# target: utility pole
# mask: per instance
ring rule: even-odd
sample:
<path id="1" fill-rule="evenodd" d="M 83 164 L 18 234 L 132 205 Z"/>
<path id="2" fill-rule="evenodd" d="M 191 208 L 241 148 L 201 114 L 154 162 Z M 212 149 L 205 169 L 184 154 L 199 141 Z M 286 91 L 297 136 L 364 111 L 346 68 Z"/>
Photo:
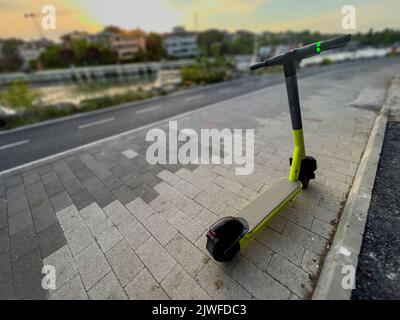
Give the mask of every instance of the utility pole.
<path id="1" fill-rule="evenodd" d="M 25 13 L 24 16 L 25 18 L 32 19 L 38 32 L 40 36 L 40 38 L 44 38 L 44 36 L 40 25 L 37 19 L 39 17 L 41 17 L 41 13 L 36 13 L 33 12 L 29 13 Z"/>

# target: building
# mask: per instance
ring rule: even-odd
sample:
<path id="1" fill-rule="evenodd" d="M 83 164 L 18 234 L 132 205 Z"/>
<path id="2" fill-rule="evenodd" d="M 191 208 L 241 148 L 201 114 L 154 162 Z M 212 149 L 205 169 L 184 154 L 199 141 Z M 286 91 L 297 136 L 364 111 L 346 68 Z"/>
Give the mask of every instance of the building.
<path id="1" fill-rule="evenodd" d="M 271 57 L 273 54 L 274 49 L 273 48 L 272 46 L 263 46 L 259 48 L 258 53 L 258 60 L 261 61 Z"/>
<path id="2" fill-rule="evenodd" d="M 59 39 L 61 39 L 62 47 L 70 49 L 71 47 L 71 42 L 75 40 L 84 40 L 90 43 L 93 42 L 93 35 L 83 31 L 75 31 L 67 34 L 65 34 Z"/>
<path id="3" fill-rule="evenodd" d="M 181 58 L 188 58 L 197 56 L 199 53 L 199 49 L 197 43 L 197 33 L 193 32 L 188 32 L 182 27 L 175 27 L 172 33 L 164 34 L 164 46 L 167 52 L 168 56 L 172 57 Z"/>
<path id="4" fill-rule="evenodd" d="M 110 27 L 97 34 L 92 37 L 92 42 L 100 43 L 116 54 L 119 60 L 123 61 L 133 59 L 140 50 L 145 51 L 146 49 L 146 36 L 144 32 L 139 29 L 128 31 L 122 30 L 118 28 L 114 27 Z"/>
<path id="5" fill-rule="evenodd" d="M 53 44 L 53 42 L 45 38 L 43 38 L 36 41 L 27 42 L 22 44 L 18 47 L 18 53 L 24 64 L 24 67 L 28 67 L 30 62 L 30 61 L 34 61 L 39 59 L 40 55 L 45 49 Z"/>

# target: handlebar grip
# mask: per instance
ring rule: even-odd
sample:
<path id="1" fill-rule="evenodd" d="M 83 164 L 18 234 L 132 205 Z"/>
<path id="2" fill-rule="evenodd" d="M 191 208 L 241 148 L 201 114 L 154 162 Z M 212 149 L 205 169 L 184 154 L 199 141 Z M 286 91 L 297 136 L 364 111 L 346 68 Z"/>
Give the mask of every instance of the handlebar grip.
<path id="1" fill-rule="evenodd" d="M 352 37 L 351 34 L 347 34 L 347 35 L 342 36 L 328 40 L 324 41 L 321 41 L 320 44 L 321 51 L 333 49 L 346 46 L 349 41 L 350 41 Z"/>
<path id="2" fill-rule="evenodd" d="M 250 66 L 250 70 L 256 70 L 265 66 L 265 61 L 263 62 L 257 63 Z"/>

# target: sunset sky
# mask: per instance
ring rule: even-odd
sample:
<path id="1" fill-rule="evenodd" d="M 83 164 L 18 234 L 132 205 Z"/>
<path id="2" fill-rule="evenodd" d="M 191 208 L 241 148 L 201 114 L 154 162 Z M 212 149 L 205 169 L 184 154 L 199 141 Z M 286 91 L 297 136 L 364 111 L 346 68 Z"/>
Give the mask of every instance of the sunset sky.
<path id="1" fill-rule="evenodd" d="M 370 28 L 378 30 L 388 27 L 400 29 L 400 0 L 307 0 L 303 1 L 293 0 L 6 0 L 0 0 L 0 38 L 17 37 L 26 39 L 39 38 L 39 33 L 33 20 L 24 18 L 24 13 L 31 12 L 40 12 L 43 5 L 50 4 L 55 6 L 57 13 L 56 30 L 42 30 L 45 36 L 55 40 L 62 34 L 75 30 L 84 30 L 90 32 L 96 32 L 100 30 L 106 25 L 115 25 L 129 29 L 139 27 L 147 31 L 166 32 L 176 25 L 183 25 L 190 30 L 194 29 L 194 16 L 198 15 L 198 30 L 217 28 L 232 31 L 243 29 L 258 31 L 268 30 L 272 31 L 299 30 L 309 29 L 324 32 L 344 32 L 341 28 L 341 9 L 343 5 L 351 4 L 356 7 L 357 19 L 357 31 L 365 32 Z M 37 22 L 40 24 L 40 16 Z"/>

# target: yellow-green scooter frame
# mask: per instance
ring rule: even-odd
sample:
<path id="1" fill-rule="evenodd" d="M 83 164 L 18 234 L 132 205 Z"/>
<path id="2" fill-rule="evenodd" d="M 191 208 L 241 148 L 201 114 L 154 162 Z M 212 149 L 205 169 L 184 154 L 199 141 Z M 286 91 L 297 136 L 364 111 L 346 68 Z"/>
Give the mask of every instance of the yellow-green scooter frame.
<path id="1" fill-rule="evenodd" d="M 279 204 L 272 212 L 268 213 L 264 219 L 254 228 L 246 233 L 240 240 L 240 247 L 243 248 L 249 241 L 253 237 L 260 231 L 275 217 L 286 208 L 289 203 L 298 195 L 303 187 L 300 181 L 298 188 L 288 195 L 286 199 Z M 288 179 L 292 182 L 298 181 L 298 177 L 299 175 L 301 162 L 305 157 L 305 148 L 302 128 L 297 130 L 292 130 L 294 145 L 293 158 L 289 176 Z"/>

